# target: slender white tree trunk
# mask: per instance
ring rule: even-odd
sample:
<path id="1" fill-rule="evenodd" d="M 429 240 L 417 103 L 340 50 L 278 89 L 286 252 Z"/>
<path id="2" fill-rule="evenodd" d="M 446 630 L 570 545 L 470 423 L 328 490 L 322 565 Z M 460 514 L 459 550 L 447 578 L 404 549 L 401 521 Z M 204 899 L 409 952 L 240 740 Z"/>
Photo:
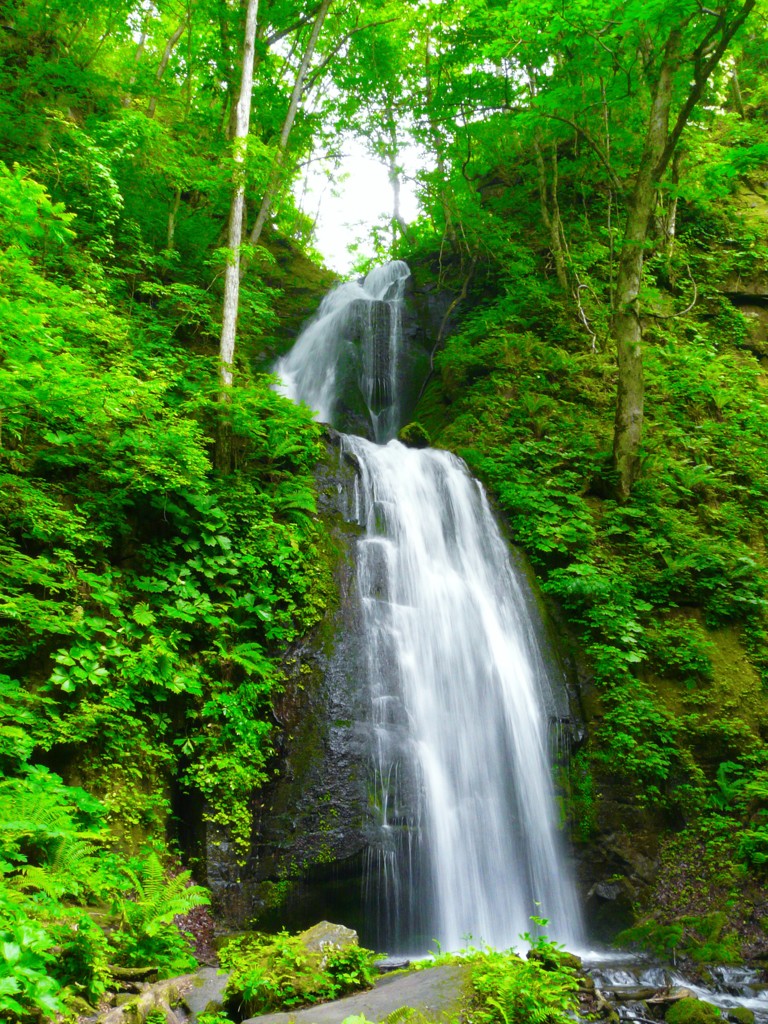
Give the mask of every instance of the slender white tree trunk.
<path id="1" fill-rule="evenodd" d="M 228 238 L 229 251 L 225 273 L 225 283 L 220 353 L 220 379 L 224 389 L 229 389 L 233 381 L 233 367 L 239 298 L 240 272 L 240 248 L 242 239 L 245 198 L 245 164 L 250 117 L 254 62 L 254 47 L 257 23 L 258 0 L 249 0 L 247 7 L 240 90 L 236 110 L 233 144 L 233 195 L 229 221 Z"/>
<path id="2" fill-rule="evenodd" d="M 280 175 L 289 137 L 294 123 L 310 63 L 315 50 L 323 23 L 333 0 L 323 0 L 318 10 L 311 33 L 297 76 L 292 93 L 288 111 L 282 129 L 275 158 L 270 176 L 255 223 L 249 239 L 251 246 L 257 246 L 278 189 Z"/>

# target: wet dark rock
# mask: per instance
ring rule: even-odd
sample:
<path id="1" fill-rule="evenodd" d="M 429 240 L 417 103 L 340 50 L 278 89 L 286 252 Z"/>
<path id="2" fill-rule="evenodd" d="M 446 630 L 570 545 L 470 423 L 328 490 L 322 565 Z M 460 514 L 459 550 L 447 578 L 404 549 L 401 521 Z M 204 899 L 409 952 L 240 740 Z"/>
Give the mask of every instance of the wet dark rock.
<path id="1" fill-rule="evenodd" d="M 209 825 L 207 832 L 207 885 L 211 888 L 217 918 L 231 929 L 244 929 L 256 922 L 266 931 L 286 926 L 297 930 L 330 913 L 349 924 L 358 925 L 353 913 L 359 914 L 360 856 L 365 844 L 364 829 L 367 759 L 362 723 L 367 715 L 366 696 L 360 685 L 365 654 L 360 645 L 353 554 L 358 528 L 347 523 L 354 466 L 341 455 L 339 434 L 329 429 L 327 455 L 317 468 L 320 515 L 325 519 L 333 548 L 329 553 L 339 600 L 333 604 L 322 623 L 286 653 L 284 667 L 287 678 L 284 694 L 274 707 L 278 726 L 273 780 L 260 791 L 254 803 L 254 841 L 244 866 L 226 833 Z M 310 892 L 325 887 L 327 897 L 314 903 Z"/>
<path id="2" fill-rule="evenodd" d="M 410 966 L 411 961 L 407 959 L 389 958 L 386 958 L 375 961 L 374 965 L 379 972 L 383 974 L 405 969 Z"/>
<path id="3" fill-rule="evenodd" d="M 618 1002 L 643 1002 L 650 999 L 656 994 L 656 990 L 652 986 L 636 985 L 628 986 L 616 986 L 608 990 L 603 990 L 604 992 L 608 991 L 612 999 Z"/>
<path id="4" fill-rule="evenodd" d="M 334 409 L 334 424 L 342 431 L 373 439 L 374 429 L 371 413 L 377 415 L 392 406 L 397 398 L 400 422 L 406 422 L 412 414 L 430 367 L 430 354 L 436 343 L 440 325 L 435 306 L 434 295 L 415 290 L 412 285 L 407 287 L 403 313 L 401 346 L 398 352 L 396 378 L 393 383 L 389 374 L 390 340 L 392 329 L 393 306 L 385 299 L 370 301 L 360 300 L 351 304 L 340 325 L 344 342 L 336 371 L 337 393 Z"/>
<path id="5" fill-rule="evenodd" d="M 624 892 L 624 888 L 621 882 L 615 881 L 602 881 L 595 884 L 590 891 L 588 897 L 596 896 L 603 900 L 614 901 L 621 898 Z"/>
<path id="6" fill-rule="evenodd" d="M 743 278 L 739 273 L 730 274 L 721 289 L 745 317 L 747 329 L 744 345 L 757 355 L 768 356 L 768 275 L 757 275 Z"/>
<path id="7" fill-rule="evenodd" d="M 727 278 L 722 287 L 723 292 L 737 301 L 753 299 L 764 302 L 768 306 L 768 275 L 762 274 L 744 276 L 735 271 Z"/>

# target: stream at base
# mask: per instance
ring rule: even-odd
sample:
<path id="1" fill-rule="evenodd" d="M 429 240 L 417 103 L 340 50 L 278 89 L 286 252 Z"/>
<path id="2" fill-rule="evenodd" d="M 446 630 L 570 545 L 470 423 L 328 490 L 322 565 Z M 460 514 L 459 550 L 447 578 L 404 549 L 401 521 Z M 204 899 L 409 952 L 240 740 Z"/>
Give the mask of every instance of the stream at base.
<path id="1" fill-rule="evenodd" d="M 730 1010 L 746 1009 L 754 1013 L 757 1024 L 768 1024 L 768 985 L 760 969 L 743 966 L 711 966 L 704 969 L 708 977 L 706 984 L 689 976 L 686 971 L 673 965 L 663 964 L 648 956 L 620 951 L 582 951 L 583 966 L 595 983 L 596 991 L 615 1006 L 621 1020 L 643 1022 L 660 1020 L 660 1010 L 669 1005 L 670 997 L 681 995 L 683 990 L 689 994 L 718 1007 L 723 1017 L 728 1019 Z"/>

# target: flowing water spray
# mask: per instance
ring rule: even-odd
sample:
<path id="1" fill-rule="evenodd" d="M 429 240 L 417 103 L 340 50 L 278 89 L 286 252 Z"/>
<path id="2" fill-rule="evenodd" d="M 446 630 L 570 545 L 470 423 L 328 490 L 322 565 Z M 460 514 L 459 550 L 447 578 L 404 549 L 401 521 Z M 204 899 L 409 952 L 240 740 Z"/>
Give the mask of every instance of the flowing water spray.
<path id="1" fill-rule="evenodd" d="M 356 436 L 342 437 L 343 452 L 358 467 L 349 515 L 364 529 L 357 546 L 357 581 L 364 633 L 371 707 L 368 865 L 366 893 L 379 947 L 399 952 L 425 952 L 434 938 L 447 950 L 485 942 L 503 948 L 516 943 L 534 915 L 549 918 L 548 933 L 571 944 L 580 941 L 580 916 L 557 832 L 548 758 L 547 718 L 559 714 L 521 587 L 481 486 L 471 478 L 461 460 L 444 451 L 410 449 L 393 440 L 384 446 Z M 319 410 L 318 418 L 333 420 L 335 375 L 350 323 L 387 324 L 387 341 L 361 338 L 358 358 L 360 391 L 383 399 L 371 413 L 376 440 L 397 428 L 397 394 L 392 390 L 398 374 L 380 358 L 383 348 L 396 365 L 401 311 L 362 310 L 358 304 L 400 306 L 405 264 L 398 263 L 374 272 L 362 285 L 344 285 L 325 300 L 317 318 L 278 367 L 288 395 Z"/>
<path id="2" fill-rule="evenodd" d="M 373 438 L 384 442 L 395 435 L 399 426 L 398 377 L 404 288 L 410 273 L 405 262 L 395 261 L 372 270 L 362 283 L 348 282 L 331 291 L 323 301 L 317 316 L 303 332 L 289 353 L 277 362 L 275 370 L 282 382 L 282 392 L 295 401 L 302 401 L 315 411 L 320 422 L 335 424 L 341 386 L 349 387 L 348 377 L 354 376 L 362 398 L 371 417 Z"/>

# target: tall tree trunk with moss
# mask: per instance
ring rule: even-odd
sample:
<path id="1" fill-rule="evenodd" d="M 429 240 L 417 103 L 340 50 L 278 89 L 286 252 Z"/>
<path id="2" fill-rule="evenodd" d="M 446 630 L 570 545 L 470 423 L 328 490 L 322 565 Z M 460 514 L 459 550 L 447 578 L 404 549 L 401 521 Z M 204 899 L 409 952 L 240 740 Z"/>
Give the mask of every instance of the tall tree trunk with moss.
<path id="1" fill-rule="evenodd" d="M 638 474 L 644 410 L 644 393 L 641 320 L 639 302 L 645 248 L 655 201 L 655 191 L 676 151 L 678 144 L 711 75 L 722 59 L 731 41 L 755 7 L 756 0 L 745 0 L 739 5 L 726 5 L 716 10 L 702 9 L 703 14 L 712 20 L 695 48 L 683 57 L 680 52 L 685 20 L 668 34 L 651 94 L 651 107 L 642 156 L 629 204 L 617 274 L 611 328 L 616 347 L 619 374 L 613 448 L 613 463 L 618 476 L 617 498 L 626 501 Z M 686 95 L 670 130 L 670 114 L 674 90 L 674 75 L 680 64 L 691 69 L 691 79 Z M 734 6 L 738 9 L 729 20 Z"/>
<path id="2" fill-rule="evenodd" d="M 562 292 L 567 295 L 570 290 L 563 237 L 563 232 L 557 192 L 558 186 L 558 166 L 557 147 L 553 145 L 552 158 L 552 184 L 548 184 L 546 168 L 540 144 L 537 138 L 534 145 L 538 174 L 539 195 L 542 219 L 550 237 L 550 249 L 554 262 L 557 278 Z"/>
<path id="3" fill-rule="evenodd" d="M 677 64 L 680 33 L 675 31 L 669 37 L 655 88 L 642 156 L 630 201 L 617 272 L 612 330 L 616 346 L 619 373 L 613 449 L 614 466 L 618 474 L 618 496 L 622 501 L 628 498 L 638 472 L 644 408 L 644 383 L 642 349 L 642 326 L 638 299 L 641 285 L 646 240 L 656 195 L 657 170 L 667 142 L 675 69 Z"/>

